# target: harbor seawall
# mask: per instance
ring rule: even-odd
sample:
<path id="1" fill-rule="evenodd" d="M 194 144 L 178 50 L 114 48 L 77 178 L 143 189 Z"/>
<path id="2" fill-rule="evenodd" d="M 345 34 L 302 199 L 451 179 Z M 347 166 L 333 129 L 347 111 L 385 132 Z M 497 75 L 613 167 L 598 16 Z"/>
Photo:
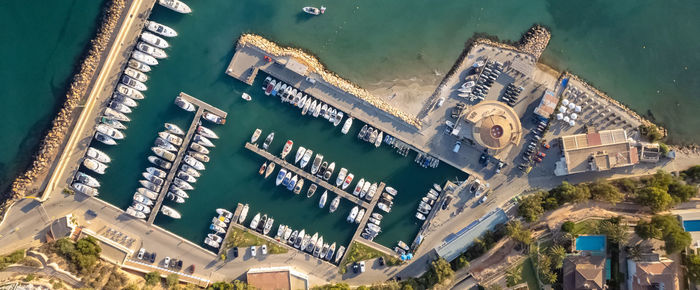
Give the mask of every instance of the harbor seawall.
<path id="1" fill-rule="evenodd" d="M 43 138 L 33 156 L 33 160 L 26 170 L 15 178 L 8 191 L 3 194 L 2 208 L 4 211 L 11 202 L 26 195 L 28 189 L 36 179 L 48 169 L 59 151 L 68 131 L 72 124 L 75 111 L 81 104 L 101 61 L 103 55 L 109 44 L 111 38 L 126 7 L 126 0 L 107 0 L 102 11 L 101 22 L 96 31 L 95 37 L 91 40 L 88 48 L 67 90 L 65 99 L 61 107 L 51 123 L 50 127 Z"/>
<path id="2" fill-rule="evenodd" d="M 282 47 L 271 41 L 261 36 L 253 34 L 242 34 L 238 40 L 238 45 L 250 45 L 255 46 L 270 54 L 277 56 L 284 56 L 291 57 L 300 63 L 305 65 L 310 71 L 319 75 L 326 82 L 346 92 L 355 96 L 377 108 L 386 112 L 417 128 L 421 128 L 421 122 L 415 117 L 393 107 L 381 99 L 376 97 L 366 90 L 326 69 L 324 65 L 314 56 L 298 48 Z"/>

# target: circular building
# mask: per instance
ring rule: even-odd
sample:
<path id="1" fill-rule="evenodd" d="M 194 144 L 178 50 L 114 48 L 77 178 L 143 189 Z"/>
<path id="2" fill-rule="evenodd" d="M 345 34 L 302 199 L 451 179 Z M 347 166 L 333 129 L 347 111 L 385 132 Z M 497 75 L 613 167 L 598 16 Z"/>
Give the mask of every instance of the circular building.
<path id="1" fill-rule="evenodd" d="M 522 132 L 522 127 L 518 116 L 514 110 L 506 104 L 498 101 L 484 101 L 472 107 L 466 115 L 464 120 L 472 125 L 472 136 L 474 141 L 478 144 L 491 150 L 501 150 L 512 144 L 513 145 L 518 145 Z"/>

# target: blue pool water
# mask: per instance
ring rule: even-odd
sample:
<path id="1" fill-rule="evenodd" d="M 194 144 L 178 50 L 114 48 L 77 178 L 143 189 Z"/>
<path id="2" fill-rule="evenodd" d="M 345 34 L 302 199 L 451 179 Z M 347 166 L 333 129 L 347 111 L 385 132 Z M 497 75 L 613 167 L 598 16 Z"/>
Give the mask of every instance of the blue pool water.
<path id="1" fill-rule="evenodd" d="M 688 221 L 683 221 L 683 224 L 685 231 L 691 232 L 700 231 L 700 220 L 686 220 Z"/>
<path id="2" fill-rule="evenodd" d="M 606 237 L 602 235 L 596 235 L 592 236 L 581 236 L 576 239 L 576 250 L 581 251 L 591 251 L 604 253 L 606 246 Z"/>

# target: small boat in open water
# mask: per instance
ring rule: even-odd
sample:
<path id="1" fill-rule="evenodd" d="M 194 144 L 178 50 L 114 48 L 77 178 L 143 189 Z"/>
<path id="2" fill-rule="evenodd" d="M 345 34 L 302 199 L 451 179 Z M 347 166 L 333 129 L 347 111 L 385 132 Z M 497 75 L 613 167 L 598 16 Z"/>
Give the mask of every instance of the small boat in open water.
<path id="1" fill-rule="evenodd" d="M 247 101 L 251 101 L 252 99 L 250 95 L 246 93 L 243 93 L 241 97 L 243 97 L 241 98 Z"/>
<path id="2" fill-rule="evenodd" d="M 320 9 L 315 7 L 307 6 L 308 7 L 303 7 L 302 10 L 304 12 L 311 15 L 319 15 L 325 13 L 326 7 L 323 6 L 322 5 Z"/>

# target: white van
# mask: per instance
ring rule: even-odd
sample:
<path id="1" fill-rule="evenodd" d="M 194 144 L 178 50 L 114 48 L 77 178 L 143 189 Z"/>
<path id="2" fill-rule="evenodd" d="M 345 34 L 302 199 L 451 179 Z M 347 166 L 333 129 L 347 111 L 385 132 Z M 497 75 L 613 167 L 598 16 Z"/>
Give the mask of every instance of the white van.
<path id="1" fill-rule="evenodd" d="M 456 153 L 458 152 L 461 146 L 461 141 L 457 141 L 455 144 L 454 149 L 453 147 L 453 152 Z"/>

